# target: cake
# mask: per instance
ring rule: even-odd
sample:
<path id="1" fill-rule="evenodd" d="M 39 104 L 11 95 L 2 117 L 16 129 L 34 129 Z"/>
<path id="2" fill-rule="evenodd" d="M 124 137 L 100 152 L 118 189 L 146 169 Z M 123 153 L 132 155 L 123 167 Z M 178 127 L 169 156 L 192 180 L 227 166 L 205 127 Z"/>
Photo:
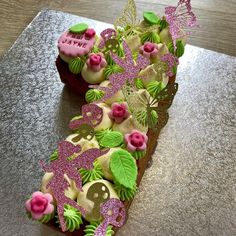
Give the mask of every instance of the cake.
<path id="1" fill-rule="evenodd" d="M 113 28 L 105 29 L 97 36 L 96 30 L 81 22 L 72 26 L 59 37 L 58 44 L 59 53 L 56 63 L 61 80 L 72 91 L 80 96 L 84 96 L 87 103 L 82 106 L 81 114 L 71 119 L 69 127 L 72 131 L 70 135 L 58 143 L 57 149 L 52 153 L 48 165 L 41 160 L 41 167 L 45 173 L 42 178 L 41 185 L 25 203 L 26 211 L 29 218 L 56 227 L 63 232 L 71 232 L 75 235 L 100 236 L 111 235 L 126 222 L 127 211 L 135 195 L 144 172 L 150 161 L 156 146 L 159 133 L 161 129 L 168 122 L 168 109 L 171 105 L 178 88 L 175 78 L 180 57 L 184 54 L 184 49 L 189 28 L 196 26 L 196 18 L 191 9 L 190 0 L 180 0 L 177 7 L 166 7 L 165 15 L 161 18 L 153 12 L 143 12 L 143 20 L 139 21 L 136 18 L 136 10 L 134 0 L 129 0 L 122 15 L 116 21 Z"/>

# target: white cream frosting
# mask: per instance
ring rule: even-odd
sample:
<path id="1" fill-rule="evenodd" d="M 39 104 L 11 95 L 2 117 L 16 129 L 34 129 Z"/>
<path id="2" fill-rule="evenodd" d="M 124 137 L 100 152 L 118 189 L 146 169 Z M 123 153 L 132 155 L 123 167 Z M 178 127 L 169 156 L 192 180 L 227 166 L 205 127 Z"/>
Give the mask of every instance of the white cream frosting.
<path id="1" fill-rule="evenodd" d="M 81 74 L 84 80 L 90 84 L 96 84 L 100 83 L 105 79 L 104 72 L 104 68 L 100 68 L 102 69 L 96 72 L 92 70 L 88 67 L 86 63 L 85 63 L 82 69 Z"/>
<path id="2" fill-rule="evenodd" d="M 111 128 L 113 124 L 113 121 L 109 118 L 108 114 L 111 110 L 109 106 L 107 104 L 103 103 L 99 103 L 95 105 L 98 105 L 101 109 L 102 107 L 103 113 L 103 117 L 101 122 L 94 128 L 96 132 L 97 131 L 105 129 Z"/>
<path id="3" fill-rule="evenodd" d="M 100 165 L 101 165 L 104 177 L 109 180 L 113 181 L 113 177 L 110 169 L 110 161 L 111 155 L 112 155 L 114 151 L 120 150 L 120 148 L 112 148 L 104 155 L 100 156 L 97 160 Z"/>
<path id="4" fill-rule="evenodd" d="M 120 90 L 110 98 L 103 102 L 110 106 L 112 103 L 119 101 L 123 101 L 125 99 L 123 94 L 121 90 Z M 108 80 L 103 81 L 100 85 L 100 86 L 105 87 L 109 87 L 110 83 Z"/>
<path id="5" fill-rule="evenodd" d="M 97 141 L 95 135 L 89 142 L 89 140 L 82 138 L 77 142 L 74 142 L 71 140 L 79 134 L 73 134 L 69 135 L 66 139 L 66 141 L 70 142 L 75 145 L 80 145 L 81 147 L 81 152 L 83 152 L 89 149 L 94 148 L 99 148 L 99 145 Z"/>

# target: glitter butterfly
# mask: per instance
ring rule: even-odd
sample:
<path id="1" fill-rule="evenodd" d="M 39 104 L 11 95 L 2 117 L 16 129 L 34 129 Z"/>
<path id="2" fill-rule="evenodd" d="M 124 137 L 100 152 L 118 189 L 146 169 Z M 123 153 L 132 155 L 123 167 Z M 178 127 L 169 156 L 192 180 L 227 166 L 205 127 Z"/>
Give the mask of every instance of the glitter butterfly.
<path id="1" fill-rule="evenodd" d="M 166 125 L 169 117 L 167 111 L 171 105 L 178 88 L 178 84 L 177 83 L 173 84 L 168 84 L 165 88 L 151 96 L 147 93 L 140 93 L 127 83 L 123 88 L 122 91 L 126 99 L 130 109 L 136 125 L 141 131 L 146 132 L 148 128 L 155 129 L 159 130 Z"/>
<path id="2" fill-rule="evenodd" d="M 174 45 L 175 50 L 176 48 L 176 40 L 182 38 L 188 34 L 190 34 L 190 30 L 187 33 L 183 31 L 189 29 L 187 28 L 192 28 L 196 26 L 197 26 L 197 22 L 195 14 L 192 11 L 190 0 L 180 0 L 178 3 L 177 7 L 170 6 L 165 8 L 165 18 L 169 25 L 169 31 L 172 37 L 172 38 Z"/>
<path id="3" fill-rule="evenodd" d="M 132 34 L 133 31 L 138 28 L 139 21 L 137 19 L 137 11 L 136 7 L 135 2 L 134 0 L 128 0 L 127 4 L 124 9 L 121 16 L 115 21 L 114 25 L 116 30 L 119 31 L 120 28 L 124 30 L 123 32 L 123 36 L 128 36 L 126 35 Z"/>

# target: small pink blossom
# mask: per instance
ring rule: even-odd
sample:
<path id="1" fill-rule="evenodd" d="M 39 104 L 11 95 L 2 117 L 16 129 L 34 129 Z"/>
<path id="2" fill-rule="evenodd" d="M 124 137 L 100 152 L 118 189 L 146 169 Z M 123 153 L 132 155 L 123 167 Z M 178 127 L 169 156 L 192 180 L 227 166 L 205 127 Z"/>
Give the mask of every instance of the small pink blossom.
<path id="1" fill-rule="evenodd" d="M 126 104 L 124 103 L 113 103 L 111 107 L 111 111 L 108 114 L 111 119 L 115 120 L 116 123 L 120 123 L 128 117 L 130 113 L 129 112 Z"/>
<path id="2" fill-rule="evenodd" d="M 158 48 L 157 44 L 149 42 L 145 42 L 145 44 L 140 47 L 140 52 L 144 57 L 149 58 L 155 58 L 158 54 Z"/>
<path id="3" fill-rule="evenodd" d="M 44 194 L 41 192 L 37 191 L 32 194 L 32 198 L 26 201 L 25 205 L 27 212 L 31 213 L 31 215 L 32 219 L 36 220 L 40 220 L 44 215 L 47 215 L 53 213 L 54 209 L 54 205 L 50 203 L 54 202 L 53 201 L 53 198 L 51 194 L 48 193 Z"/>
<path id="4" fill-rule="evenodd" d="M 87 29 L 85 33 L 85 37 L 88 39 L 90 39 L 94 37 L 96 33 L 94 29 L 90 28 L 88 29 Z"/>
<path id="5" fill-rule="evenodd" d="M 107 65 L 104 55 L 101 53 L 96 53 L 98 54 L 92 53 L 89 56 L 89 57 L 86 62 L 86 63 L 88 67 L 89 68 L 94 71 L 97 72 L 99 71 Z"/>
<path id="6" fill-rule="evenodd" d="M 141 132 L 137 130 L 133 130 L 130 134 L 126 134 L 125 137 L 125 142 L 127 145 L 127 150 L 133 152 L 138 150 L 140 151 L 144 151 L 146 149 L 147 145 L 148 138 L 146 134 Z"/>

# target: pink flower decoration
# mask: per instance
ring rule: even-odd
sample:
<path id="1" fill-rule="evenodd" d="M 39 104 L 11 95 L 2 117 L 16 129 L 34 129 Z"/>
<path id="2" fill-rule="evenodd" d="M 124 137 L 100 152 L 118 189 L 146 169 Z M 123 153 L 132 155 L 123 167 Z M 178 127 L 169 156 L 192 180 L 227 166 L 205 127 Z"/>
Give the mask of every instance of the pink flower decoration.
<path id="1" fill-rule="evenodd" d="M 149 58 L 155 58 L 158 54 L 158 48 L 157 44 L 156 44 L 149 42 L 145 42 L 145 44 L 140 47 L 140 52 L 144 57 Z"/>
<path id="2" fill-rule="evenodd" d="M 85 37 L 88 39 L 90 39 L 94 37 L 96 33 L 94 29 L 90 28 L 88 29 L 87 29 L 85 33 Z"/>
<path id="3" fill-rule="evenodd" d="M 99 71 L 107 65 L 104 55 L 101 53 L 96 53 L 98 54 L 92 53 L 89 56 L 88 61 L 87 59 L 86 63 L 88 67 L 89 68 L 94 71 L 97 72 Z"/>
<path id="4" fill-rule="evenodd" d="M 116 123 L 120 123 L 128 117 L 130 113 L 129 114 L 128 109 L 125 103 L 113 103 L 111 107 L 111 110 L 108 114 L 111 119 L 115 120 Z"/>
<path id="5" fill-rule="evenodd" d="M 125 143 L 126 141 L 128 151 L 134 152 L 134 151 L 138 150 L 142 151 L 146 149 L 147 145 L 148 138 L 146 134 L 141 132 L 137 130 L 133 130 L 130 134 L 126 134 L 125 137 Z"/>
<path id="6" fill-rule="evenodd" d="M 40 220 L 44 215 L 47 215 L 53 213 L 54 209 L 54 205 L 50 203 L 54 202 L 53 201 L 53 198 L 51 194 L 48 193 L 44 194 L 41 192 L 37 191 L 32 194 L 32 198 L 26 201 L 25 206 L 27 211 L 31 213 L 31 215 L 32 219 L 36 220 Z"/>

